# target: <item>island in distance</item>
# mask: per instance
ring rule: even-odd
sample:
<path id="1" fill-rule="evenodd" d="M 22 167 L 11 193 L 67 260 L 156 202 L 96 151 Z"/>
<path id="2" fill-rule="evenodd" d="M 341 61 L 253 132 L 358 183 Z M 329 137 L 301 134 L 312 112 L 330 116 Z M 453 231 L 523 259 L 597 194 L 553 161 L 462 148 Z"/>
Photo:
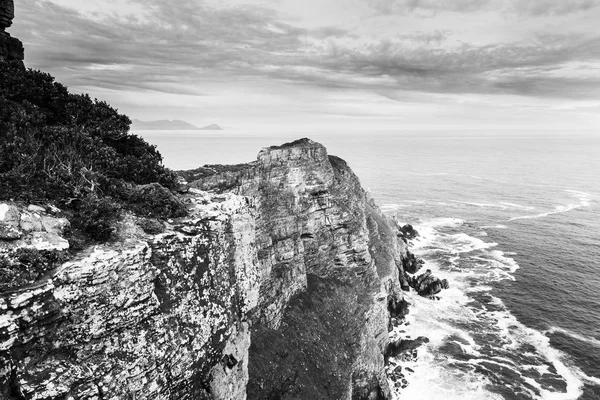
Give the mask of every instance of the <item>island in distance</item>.
<path id="1" fill-rule="evenodd" d="M 213 124 L 203 127 L 198 127 L 194 125 L 184 121 L 178 120 L 167 120 L 145 121 L 134 119 L 132 122 L 131 128 L 135 130 L 224 130 L 219 125 Z"/>

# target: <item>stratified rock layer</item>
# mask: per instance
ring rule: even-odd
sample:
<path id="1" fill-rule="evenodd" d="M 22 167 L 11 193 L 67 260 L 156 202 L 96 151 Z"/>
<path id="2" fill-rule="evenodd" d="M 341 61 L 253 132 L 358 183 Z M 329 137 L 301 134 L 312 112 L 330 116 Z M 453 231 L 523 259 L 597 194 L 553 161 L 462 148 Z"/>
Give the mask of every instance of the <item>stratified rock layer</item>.
<path id="1" fill-rule="evenodd" d="M 305 139 L 283 146 L 264 149 L 254 163 L 231 167 L 216 166 L 185 173 L 189 183 L 187 193 L 181 196 L 190 209 L 190 216 L 171 221 L 161 235 L 149 236 L 125 220 L 120 229 L 121 241 L 91 249 L 35 281 L 0 293 L 0 399 L 274 399 L 389 399 L 389 391 L 384 366 L 384 353 L 388 345 L 389 307 L 402 301 L 399 278 L 406 249 L 394 226 L 383 216 L 344 161 L 328 155 L 322 145 Z M 22 230 L 12 216 L 25 211 L 6 208 L 6 224 Z M 6 247 L 22 239 L 9 238 Z"/>

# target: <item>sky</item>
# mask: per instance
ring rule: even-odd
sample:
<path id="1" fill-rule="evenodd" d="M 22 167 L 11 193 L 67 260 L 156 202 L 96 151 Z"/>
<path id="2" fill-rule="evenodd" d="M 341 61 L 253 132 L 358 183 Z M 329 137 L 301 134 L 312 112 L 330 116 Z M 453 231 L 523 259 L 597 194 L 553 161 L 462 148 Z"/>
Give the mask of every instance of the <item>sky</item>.
<path id="1" fill-rule="evenodd" d="M 198 125 L 217 124 L 235 130 L 295 131 L 316 129 L 405 130 L 584 130 L 600 128 L 600 0 L 162 0 L 16 0 L 15 19 L 9 32 L 24 42 L 27 66 L 48 72 L 75 92 L 84 92 L 109 103 L 132 118 L 144 120 L 179 119 Z"/>

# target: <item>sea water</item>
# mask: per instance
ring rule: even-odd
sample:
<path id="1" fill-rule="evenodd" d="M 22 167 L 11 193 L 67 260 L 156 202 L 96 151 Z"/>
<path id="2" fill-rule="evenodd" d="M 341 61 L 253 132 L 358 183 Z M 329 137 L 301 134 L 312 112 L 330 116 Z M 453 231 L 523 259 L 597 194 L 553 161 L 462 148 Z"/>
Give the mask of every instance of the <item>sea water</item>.
<path id="1" fill-rule="evenodd" d="M 462 132 L 458 131 L 318 132 L 297 132 L 286 134 L 263 134 L 259 132 L 147 132 L 138 133 L 157 146 L 165 158 L 165 164 L 174 169 L 190 169 L 209 163 L 239 163 L 254 160 L 260 148 L 307 136 L 324 144 L 330 153 L 345 158 L 386 214 L 416 227 L 421 236 L 412 242 L 411 251 L 426 261 L 424 268 L 450 281 L 450 289 L 443 291 L 437 300 L 423 298 L 411 292 L 406 296 L 412 305 L 405 323 L 391 333 L 398 338 L 428 337 L 430 341 L 417 350 L 417 356 L 391 360 L 390 370 L 400 367 L 406 383 L 391 382 L 397 398 L 405 400 L 567 399 L 600 400 L 600 134 L 592 132 Z"/>

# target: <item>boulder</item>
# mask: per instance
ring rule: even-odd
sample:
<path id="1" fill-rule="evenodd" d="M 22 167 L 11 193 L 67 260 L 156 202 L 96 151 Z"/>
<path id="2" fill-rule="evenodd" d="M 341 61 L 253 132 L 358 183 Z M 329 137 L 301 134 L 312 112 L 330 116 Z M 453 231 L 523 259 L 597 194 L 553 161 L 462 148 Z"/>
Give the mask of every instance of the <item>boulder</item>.
<path id="1" fill-rule="evenodd" d="M 67 219 L 63 218 L 56 218 L 48 216 L 42 216 L 41 221 L 43 228 L 43 230 L 51 234 L 58 235 L 63 235 L 66 229 L 70 227 L 70 223 Z"/>
<path id="2" fill-rule="evenodd" d="M 439 293 L 443 289 L 449 289 L 449 282 L 445 279 L 441 280 L 438 278 L 432 275 L 431 270 L 427 270 L 425 273 L 413 278 L 411 281 L 411 286 L 416 290 L 419 295 L 424 296 L 432 296 Z"/>
<path id="3" fill-rule="evenodd" d="M 406 257 L 402 259 L 402 263 L 404 271 L 408 273 L 413 274 L 417 273 L 421 268 L 424 263 L 424 261 L 420 259 L 417 259 L 413 253 L 407 252 L 407 256 Z"/>
<path id="4" fill-rule="evenodd" d="M 26 232 L 39 232 L 43 231 L 43 228 L 41 216 L 38 214 L 26 212 L 21 214 L 20 223 L 20 229 Z"/>
<path id="5" fill-rule="evenodd" d="M 20 222 L 20 214 L 18 210 L 15 206 L 4 203 L 0 204 L 0 222 L 10 225 L 14 227 L 18 227 Z"/>
<path id="6" fill-rule="evenodd" d="M 419 234 L 417 230 L 415 230 L 413 226 L 409 224 L 407 224 L 399 228 L 399 231 L 398 236 L 399 236 L 408 240 L 414 239 L 415 238 L 419 236 Z"/>

